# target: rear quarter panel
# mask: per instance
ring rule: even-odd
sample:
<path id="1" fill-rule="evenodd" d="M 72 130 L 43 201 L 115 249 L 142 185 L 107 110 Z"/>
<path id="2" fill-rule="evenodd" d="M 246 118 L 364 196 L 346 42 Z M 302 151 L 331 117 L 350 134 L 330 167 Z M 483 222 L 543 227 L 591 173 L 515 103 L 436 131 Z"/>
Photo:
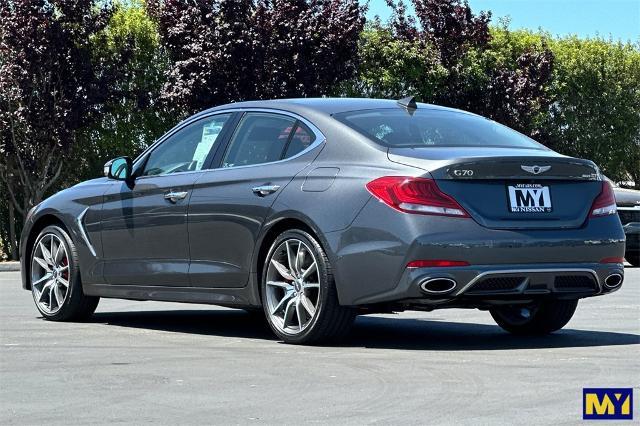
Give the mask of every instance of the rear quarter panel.
<path id="1" fill-rule="evenodd" d="M 372 197 L 365 185 L 372 180 L 385 175 L 406 175 L 410 176 L 423 175 L 424 171 L 417 168 L 389 161 L 385 148 L 378 146 L 335 120 L 331 126 L 320 128 L 326 136 L 327 141 L 322 151 L 311 165 L 296 176 L 274 203 L 272 216 L 266 221 L 268 230 L 269 225 L 283 218 L 296 218 L 308 224 L 318 235 L 330 261 L 335 265 L 340 264 L 342 253 L 339 253 L 345 242 L 342 238 L 353 234 L 345 232 Z M 348 276 L 343 277 L 343 268 L 334 268 L 333 272 L 339 292 L 347 291 L 347 287 L 355 284 Z M 387 226 L 382 216 L 379 225 L 382 229 Z M 376 234 L 367 236 L 373 243 Z"/>

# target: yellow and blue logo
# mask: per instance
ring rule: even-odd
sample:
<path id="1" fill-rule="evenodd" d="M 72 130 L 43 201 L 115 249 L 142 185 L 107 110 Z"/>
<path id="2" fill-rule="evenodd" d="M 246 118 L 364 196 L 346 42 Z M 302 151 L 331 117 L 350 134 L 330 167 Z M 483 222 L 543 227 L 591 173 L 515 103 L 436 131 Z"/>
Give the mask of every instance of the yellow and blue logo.
<path id="1" fill-rule="evenodd" d="M 633 417 L 633 392 L 632 388 L 583 388 L 583 420 L 631 420 Z"/>

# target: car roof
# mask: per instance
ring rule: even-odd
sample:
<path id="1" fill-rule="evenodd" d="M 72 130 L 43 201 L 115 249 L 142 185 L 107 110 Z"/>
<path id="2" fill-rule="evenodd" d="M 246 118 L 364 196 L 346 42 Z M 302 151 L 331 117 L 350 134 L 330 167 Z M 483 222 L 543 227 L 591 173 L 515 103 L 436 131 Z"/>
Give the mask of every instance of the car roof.
<path id="1" fill-rule="evenodd" d="M 298 113 L 312 112 L 330 115 L 345 112 L 361 110 L 386 108 L 389 109 L 397 108 L 404 109 L 396 100 L 364 98 L 292 98 L 290 99 L 285 99 L 254 101 L 249 101 L 226 104 L 201 112 L 206 113 L 211 111 L 234 108 L 261 108 L 278 109 Z M 418 109 L 432 109 L 461 112 L 465 111 L 424 103 L 417 103 Z"/>

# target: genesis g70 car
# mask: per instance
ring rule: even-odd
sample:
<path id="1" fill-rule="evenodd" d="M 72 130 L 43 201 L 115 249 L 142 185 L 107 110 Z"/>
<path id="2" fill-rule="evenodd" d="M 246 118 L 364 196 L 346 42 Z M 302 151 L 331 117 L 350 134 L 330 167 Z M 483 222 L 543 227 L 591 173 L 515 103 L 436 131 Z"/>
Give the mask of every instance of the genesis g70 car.
<path id="1" fill-rule="evenodd" d="M 87 181 L 53 195 L 29 212 L 21 241 L 23 286 L 32 292 L 36 306 L 44 318 L 58 321 L 85 319 L 94 312 L 100 297 L 213 304 L 252 310 L 262 309 L 276 336 L 289 343 L 314 343 L 344 337 L 357 314 L 451 308 L 475 308 L 489 311 L 499 326 L 512 333 L 543 334 L 560 329 L 571 319 L 580 298 L 609 294 L 622 286 L 625 239 L 611 186 L 591 161 L 564 156 L 494 121 L 463 111 L 415 102 L 412 98 L 393 100 L 325 98 L 242 102 L 209 109 L 184 120 L 133 160 L 121 156 L 105 164 L 105 177 Z"/>

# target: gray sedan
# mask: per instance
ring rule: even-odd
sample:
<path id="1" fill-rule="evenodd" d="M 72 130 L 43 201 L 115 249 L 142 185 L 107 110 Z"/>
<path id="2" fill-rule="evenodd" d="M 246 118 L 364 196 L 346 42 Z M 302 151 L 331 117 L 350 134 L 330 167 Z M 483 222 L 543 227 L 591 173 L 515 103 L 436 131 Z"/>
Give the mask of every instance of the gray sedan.
<path id="1" fill-rule="evenodd" d="M 324 98 L 245 102 L 216 107 L 184 120 L 134 160 L 119 157 L 105 164 L 105 177 L 85 182 L 56 194 L 30 210 L 21 240 L 23 286 L 32 292 L 36 307 L 45 319 L 61 321 L 88 318 L 102 297 L 214 304 L 263 312 L 274 333 L 285 342 L 310 344 L 345 337 L 356 315 L 381 312 L 466 308 L 488 310 L 500 326 L 513 333 L 542 334 L 561 329 L 572 317 L 579 299 L 614 292 L 623 284 L 625 239 L 611 186 L 591 161 L 563 156 L 496 122 L 462 111 L 419 103 L 413 100 L 335 99 Z"/>

